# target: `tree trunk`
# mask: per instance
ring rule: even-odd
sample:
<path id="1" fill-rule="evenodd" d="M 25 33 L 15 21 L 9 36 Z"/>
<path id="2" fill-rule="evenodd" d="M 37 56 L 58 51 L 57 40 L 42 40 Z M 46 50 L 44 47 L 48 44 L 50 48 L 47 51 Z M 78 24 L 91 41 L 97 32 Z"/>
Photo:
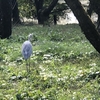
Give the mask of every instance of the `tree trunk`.
<path id="1" fill-rule="evenodd" d="M 43 24 L 40 16 L 41 16 L 40 13 L 41 9 L 43 8 L 43 4 L 44 0 L 35 0 L 35 5 L 37 13 L 38 24 Z"/>
<path id="2" fill-rule="evenodd" d="M 1 0 L 0 1 L 0 39 L 3 33 L 3 29 L 2 22 L 2 16 L 3 18 L 2 13 L 1 4 Z"/>
<path id="3" fill-rule="evenodd" d="M 12 14 L 13 24 L 21 24 L 20 18 L 19 15 L 18 5 L 17 0 L 12 0 Z"/>
<path id="4" fill-rule="evenodd" d="M 41 13 L 42 17 L 41 15 L 43 22 L 43 23 L 49 19 L 49 15 L 53 9 L 56 5 L 58 1 L 59 0 L 53 0 L 49 6 L 47 7 L 49 8 L 44 9 Z"/>
<path id="5" fill-rule="evenodd" d="M 57 4 L 58 0 L 52 0 L 51 4 L 47 7 L 43 7 L 44 0 L 35 0 L 35 4 L 37 11 L 38 23 L 41 24 L 45 24 L 43 23 L 49 19 L 49 15 L 51 11 L 52 11 L 56 4 Z"/>
<path id="6" fill-rule="evenodd" d="M 78 1 L 80 0 L 65 0 L 65 1 L 71 9 L 78 20 L 79 22 L 79 24 L 83 32 L 86 37 L 98 52 L 100 53 L 100 35 L 96 29 L 94 24 L 93 24 L 91 20 L 83 8 L 80 2 Z"/>
<path id="7" fill-rule="evenodd" d="M 10 34 L 11 36 L 12 31 L 11 18 L 11 12 L 12 14 L 11 9 L 11 0 L 0 0 L 0 38 L 4 39 L 5 38 L 9 38 Z"/>

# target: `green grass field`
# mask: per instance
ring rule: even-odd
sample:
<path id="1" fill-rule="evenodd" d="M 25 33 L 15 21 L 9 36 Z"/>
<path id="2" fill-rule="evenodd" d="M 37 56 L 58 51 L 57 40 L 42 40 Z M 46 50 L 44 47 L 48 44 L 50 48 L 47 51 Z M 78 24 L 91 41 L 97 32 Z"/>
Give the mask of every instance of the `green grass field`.
<path id="1" fill-rule="evenodd" d="M 100 54 L 96 51 L 85 37 L 81 31 L 78 25 L 64 25 L 62 26 L 60 25 L 48 27 L 43 27 L 38 25 L 28 26 L 29 25 L 26 25 L 22 26 L 14 26 L 12 32 L 13 30 L 13 33 L 10 39 L 8 39 L 0 40 L 0 100 L 100 100 L 100 68 Z M 30 67 L 31 70 L 30 73 L 27 73 L 26 68 L 26 64 L 21 54 L 21 48 L 22 44 L 27 38 L 28 34 L 31 34 L 29 33 L 33 33 L 33 38 L 32 42 L 33 48 L 33 53 L 30 59 L 31 66 Z"/>

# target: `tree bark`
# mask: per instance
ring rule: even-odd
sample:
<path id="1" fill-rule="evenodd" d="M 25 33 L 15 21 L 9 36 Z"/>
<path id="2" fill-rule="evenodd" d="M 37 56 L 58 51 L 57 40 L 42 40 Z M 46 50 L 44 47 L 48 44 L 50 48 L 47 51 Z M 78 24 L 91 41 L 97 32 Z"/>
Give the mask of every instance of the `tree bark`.
<path id="1" fill-rule="evenodd" d="M 65 0 L 65 1 L 71 9 L 79 22 L 79 24 L 83 32 L 86 37 L 97 51 L 100 53 L 100 35 L 96 29 L 94 24 L 93 24 L 91 20 L 83 8 L 80 2 L 78 1 L 80 0 Z"/>
<path id="2" fill-rule="evenodd" d="M 4 39 L 5 38 L 9 38 L 10 34 L 11 36 L 12 31 L 11 18 L 11 12 L 12 14 L 11 10 L 12 12 L 11 7 L 11 0 L 0 0 L 0 38 Z"/>

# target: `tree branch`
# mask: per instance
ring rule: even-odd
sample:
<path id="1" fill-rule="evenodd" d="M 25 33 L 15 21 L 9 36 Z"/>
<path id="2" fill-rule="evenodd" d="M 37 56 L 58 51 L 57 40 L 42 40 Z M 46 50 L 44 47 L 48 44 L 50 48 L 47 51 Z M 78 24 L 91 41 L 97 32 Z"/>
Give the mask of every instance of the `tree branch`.
<path id="1" fill-rule="evenodd" d="M 58 1 L 59 0 L 53 0 L 49 6 L 49 7 L 44 10 L 43 13 L 46 14 L 50 14 L 50 13 L 56 5 Z"/>

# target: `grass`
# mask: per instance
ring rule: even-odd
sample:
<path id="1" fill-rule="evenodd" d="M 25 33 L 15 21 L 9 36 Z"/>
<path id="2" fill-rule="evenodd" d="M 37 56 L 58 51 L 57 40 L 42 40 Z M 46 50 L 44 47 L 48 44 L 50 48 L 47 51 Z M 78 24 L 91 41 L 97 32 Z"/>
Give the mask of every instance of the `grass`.
<path id="1" fill-rule="evenodd" d="M 29 26 L 25 25 L 23 26 L 17 26 L 13 27 L 13 33 L 10 39 L 8 39 L 0 40 L 0 100 L 100 100 L 100 73 L 99 69 L 100 63 L 100 55 L 92 46 L 82 33 L 78 25 L 66 25 L 62 26 L 60 25 L 48 27 L 44 27 L 37 25 Z M 32 42 L 33 48 L 33 53 L 31 57 L 31 72 L 27 74 L 25 62 L 21 54 L 21 47 L 22 43 L 26 40 L 29 33 L 33 33 L 33 38 Z"/>

